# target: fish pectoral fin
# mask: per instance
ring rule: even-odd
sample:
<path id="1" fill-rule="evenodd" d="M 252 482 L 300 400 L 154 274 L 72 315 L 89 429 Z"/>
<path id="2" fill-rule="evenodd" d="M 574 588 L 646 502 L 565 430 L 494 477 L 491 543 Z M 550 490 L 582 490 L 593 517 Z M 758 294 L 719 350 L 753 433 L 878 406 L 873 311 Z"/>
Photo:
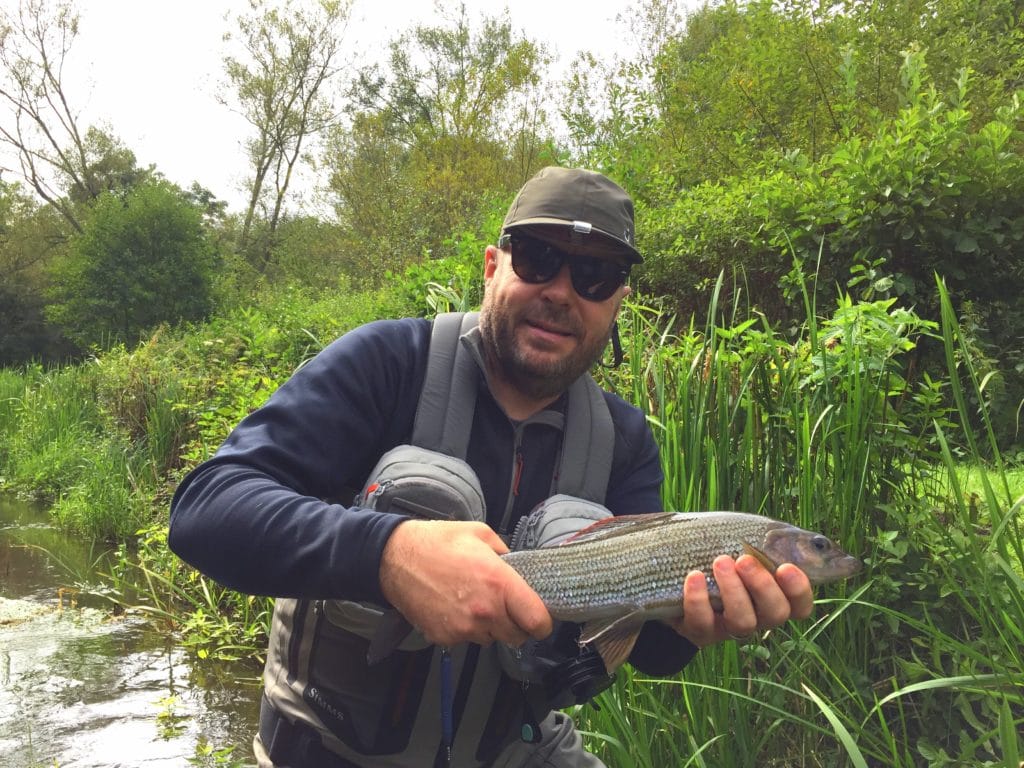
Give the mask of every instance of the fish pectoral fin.
<path id="1" fill-rule="evenodd" d="M 413 627 L 403 615 L 397 610 L 392 609 L 384 611 L 367 651 L 367 664 L 372 665 L 384 659 L 400 646 L 403 641 L 412 633 Z"/>
<path id="2" fill-rule="evenodd" d="M 744 540 L 742 544 L 743 553 L 751 555 L 759 561 L 769 572 L 774 573 L 778 566 L 766 553 Z"/>
<path id="3" fill-rule="evenodd" d="M 636 610 L 623 616 L 589 621 L 583 625 L 579 640 L 580 644 L 592 643 L 603 661 L 608 674 L 612 674 L 619 667 L 626 662 L 634 646 L 645 619 L 642 611 Z"/>

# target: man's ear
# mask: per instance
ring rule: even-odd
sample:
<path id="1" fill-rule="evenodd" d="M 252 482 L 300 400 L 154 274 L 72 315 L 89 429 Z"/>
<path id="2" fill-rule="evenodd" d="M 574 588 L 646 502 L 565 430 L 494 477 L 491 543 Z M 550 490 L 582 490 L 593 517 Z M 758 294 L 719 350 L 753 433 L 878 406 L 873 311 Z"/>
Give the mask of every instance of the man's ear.
<path id="1" fill-rule="evenodd" d="M 487 281 L 491 279 L 497 269 L 497 259 L 499 250 L 496 246 L 490 245 L 485 248 L 484 273 L 484 280 Z"/>
<path id="2" fill-rule="evenodd" d="M 623 285 L 621 289 L 615 305 L 614 317 L 617 318 L 621 309 L 624 299 L 632 293 L 632 288 L 628 285 Z"/>

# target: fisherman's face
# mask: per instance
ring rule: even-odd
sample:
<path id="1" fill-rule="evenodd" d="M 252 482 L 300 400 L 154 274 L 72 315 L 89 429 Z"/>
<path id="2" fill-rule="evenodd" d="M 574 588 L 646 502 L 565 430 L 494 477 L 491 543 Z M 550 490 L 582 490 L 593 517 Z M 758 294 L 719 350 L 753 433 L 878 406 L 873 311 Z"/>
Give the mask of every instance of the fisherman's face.
<path id="1" fill-rule="evenodd" d="M 600 301 L 586 300 L 574 289 L 568 263 L 563 264 L 555 276 L 546 282 L 532 283 L 521 279 L 513 269 L 510 250 L 489 246 L 485 254 L 485 288 L 480 325 L 491 374 L 499 376 L 528 397 L 538 400 L 555 399 L 600 358 L 609 340 L 612 328 L 623 298 L 631 291 L 627 285 L 618 286 L 610 296 Z M 591 238 L 594 242 L 583 245 L 570 243 L 567 232 L 561 239 L 557 234 L 544 232 L 544 240 L 567 252 L 607 259 L 619 263 L 623 260 L 602 247 L 598 235 Z"/>

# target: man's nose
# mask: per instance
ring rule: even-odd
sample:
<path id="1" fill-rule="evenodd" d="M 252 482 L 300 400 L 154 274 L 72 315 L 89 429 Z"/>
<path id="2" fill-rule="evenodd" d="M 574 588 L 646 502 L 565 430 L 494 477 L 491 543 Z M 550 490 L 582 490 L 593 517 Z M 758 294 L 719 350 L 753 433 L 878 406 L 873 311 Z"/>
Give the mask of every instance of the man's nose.
<path id="1" fill-rule="evenodd" d="M 570 300 L 575 291 L 574 287 L 572 286 L 570 268 L 566 262 L 552 279 L 544 285 L 543 295 L 553 301 L 564 303 Z"/>

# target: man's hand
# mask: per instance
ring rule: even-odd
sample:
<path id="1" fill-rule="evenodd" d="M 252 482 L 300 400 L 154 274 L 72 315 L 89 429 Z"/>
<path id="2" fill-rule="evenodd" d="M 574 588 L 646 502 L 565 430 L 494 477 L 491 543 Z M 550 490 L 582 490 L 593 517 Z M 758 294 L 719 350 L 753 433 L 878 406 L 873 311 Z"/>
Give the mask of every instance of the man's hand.
<path id="1" fill-rule="evenodd" d="M 807 618 L 813 609 L 813 593 L 807 576 L 793 564 L 783 564 L 773 575 L 751 556 L 743 555 L 735 561 L 729 556 L 721 556 L 713 562 L 713 572 L 720 591 L 724 610 L 721 614 L 714 612 L 709 601 L 705 576 L 699 571 L 691 572 L 684 581 L 683 598 L 684 616 L 671 622 L 674 629 L 700 648 L 731 638 L 742 638 L 757 631 L 777 627 L 792 618 L 799 619 Z"/>
<path id="2" fill-rule="evenodd" d="M 541 639 L 552 632 L 552 620 L 540 598 L 518 573 L 497 556 L 509 551 L 500 537 L 484 523 L 410 520 L 398 525 L 383 550 L 380 568 L 380 585 L 385 598 L 432 643 L 445 647 L 466 641 L 486 645 L 498 640 L 515 647 L 521 645 L 530 637 Z"/>

